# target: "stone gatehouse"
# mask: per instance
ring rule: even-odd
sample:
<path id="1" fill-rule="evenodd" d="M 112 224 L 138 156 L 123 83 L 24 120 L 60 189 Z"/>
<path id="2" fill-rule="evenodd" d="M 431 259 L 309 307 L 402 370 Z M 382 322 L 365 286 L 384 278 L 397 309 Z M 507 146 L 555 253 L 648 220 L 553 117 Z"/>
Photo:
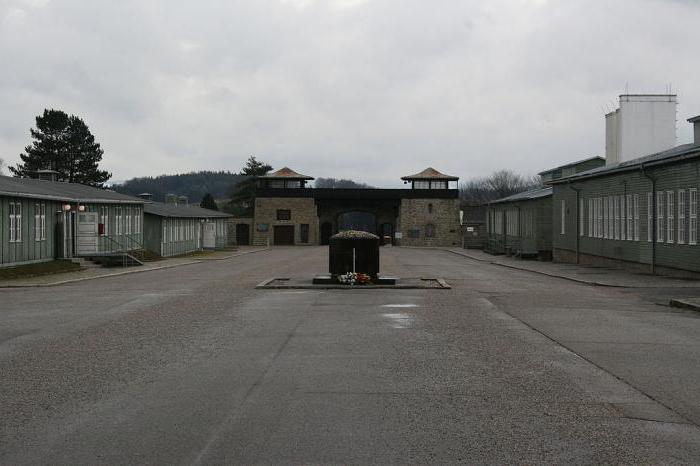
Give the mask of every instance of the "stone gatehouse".
<path id="1" fill-rule="evenodd" d="M 267 245 L 326 245 L 330 236 L 342 230 L 357 229 L 371 232 L 380 236 L 382 242 L 400 246 L 453 246 L 461 244 L 458 189 L 449 185 L 458 181 L 457 177 L 444 175 L 431 167 L 415 175 L 402 177 L 403 182 L 411 186 L 406 189 L 318 189 L 305 186 L 313 177 L 302 175 L 286 167 L 267 175 L 258 178 L 254 219 L 236 219 L 236 235 L 240 244 Z"/>

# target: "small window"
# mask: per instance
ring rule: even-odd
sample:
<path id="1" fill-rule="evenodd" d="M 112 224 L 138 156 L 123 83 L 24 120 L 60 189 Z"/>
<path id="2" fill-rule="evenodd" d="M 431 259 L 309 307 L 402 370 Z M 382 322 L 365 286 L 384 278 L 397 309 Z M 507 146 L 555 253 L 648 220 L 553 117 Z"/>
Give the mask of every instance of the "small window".
<path id="1" fill-rule="evenodd" d="M 308 243 L 309 241 L 309 224 L 300 224 L 300 242 L 303 243 Z"/>
<path id="2" fill-rule="evenodd" d="M 412 230 L 408 230 L 408 237 L 412 239 L 415 239 L 420 238 L 420 230 L 418 229 L 410 229 Z"/>
<path id="3" fill-rule="evenodd" d="M 425 227 L 425 237 L 428 238 L 434 238 L 436 235 L 436 228 L 434 224 L 427 224 Z"/>
<path id="4" fill-rule="evenodd" d="M 428 205 L 428 213 L 432 214 L 433 212 L 433 205 L 434 204 L 430 203 Z"/>
<path id="5" fill-rule="evenodd" d="M 430 189 L 430 182 L 428 181 L 414 181 L 413 187 L 415 188 L 413 189 Z"/>
<path id="6" fill-rule="evenodd" d="M 22 242 L 22 204 L 18 202 L 9 202 L 9 217 L 10 229 L 9 242 Z"/>
<path id="7" fill-rule="evenodd" d="M 279 220 L 286 221 L 291 220 L 291 210 L 287 209 L 278 209 L 276 213 L 276 217 L 278 221 Z"/>

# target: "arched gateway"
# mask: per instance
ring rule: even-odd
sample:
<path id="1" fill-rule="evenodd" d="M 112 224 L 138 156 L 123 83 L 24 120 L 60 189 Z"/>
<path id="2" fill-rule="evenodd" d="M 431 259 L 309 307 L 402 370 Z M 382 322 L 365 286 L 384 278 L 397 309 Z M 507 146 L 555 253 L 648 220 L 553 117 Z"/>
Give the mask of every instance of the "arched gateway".
<path id="1" fill-rule="evenodd" d="M 286 167 L 275 172 L 258 178 L 254 218 L 242 220 L 252 224 L 252 245 L 274 245 L 282 236 L 278 233 L 284 229 L 284 244 L 309 245 L 327 244 L 331 235 L 346 229 L 361 229 L 378 235 L 385 242 L 406 246 L 454 246 L 460 243 L 458 190 L 449 184 L 458 181 L 457 177 L 444 175 L 431 167 L 415 175 L 401 177 L 405 184 L 411 184 L 409 189 L 318 189 L 305 186 L 313 177 L 302 175 Z"/>

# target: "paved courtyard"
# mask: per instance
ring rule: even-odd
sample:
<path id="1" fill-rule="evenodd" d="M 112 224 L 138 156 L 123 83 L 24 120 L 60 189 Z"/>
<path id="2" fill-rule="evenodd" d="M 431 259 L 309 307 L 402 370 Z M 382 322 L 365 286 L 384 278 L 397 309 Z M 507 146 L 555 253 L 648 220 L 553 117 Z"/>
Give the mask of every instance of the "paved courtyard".
<path id="1" fill-rule="evenodd" d="M 382 271 L 405 278 L 440 277 L 453 287 L 448 290 L 255 290 L 255 285 L 270 277 L 308 277 L 327 268 L 326 248 L 276 248 L 226 259 L 48 287 L 0 290 L 0 464 L 39 464 L 159 463 L 164 464 L 277 463 L 700 463 L 700 314 L 659 305 L 679 291 L 661 281 L 652 289 L 598 287 L 472 259 L 443 250 L 388 248 L 382 250 Z"/>

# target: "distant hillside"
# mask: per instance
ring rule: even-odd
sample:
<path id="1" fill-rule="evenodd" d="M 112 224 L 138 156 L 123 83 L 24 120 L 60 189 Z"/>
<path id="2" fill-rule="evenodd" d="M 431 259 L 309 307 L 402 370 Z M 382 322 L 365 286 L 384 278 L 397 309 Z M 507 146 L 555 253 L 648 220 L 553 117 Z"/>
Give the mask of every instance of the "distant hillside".
<path id="1" fill-rule="evenodd" d="M 216 172 L 208 171 L 202 171 L 183 174 L 171 175 L 162 175 L 155 177 L 141 177 L 132 179 L 111 187 L 115 191 L 135 196 L 144 193 L 152 193 L 154 201 L 164 201 L 166 194 L 170 193 L 187 196 L 192 203 L 198 203 L 206 192 L 210 192 L 215 199 L 225 199 L 229 197 L 232 187 L 244 179 L 244 176 L 225 171 Z"/>

